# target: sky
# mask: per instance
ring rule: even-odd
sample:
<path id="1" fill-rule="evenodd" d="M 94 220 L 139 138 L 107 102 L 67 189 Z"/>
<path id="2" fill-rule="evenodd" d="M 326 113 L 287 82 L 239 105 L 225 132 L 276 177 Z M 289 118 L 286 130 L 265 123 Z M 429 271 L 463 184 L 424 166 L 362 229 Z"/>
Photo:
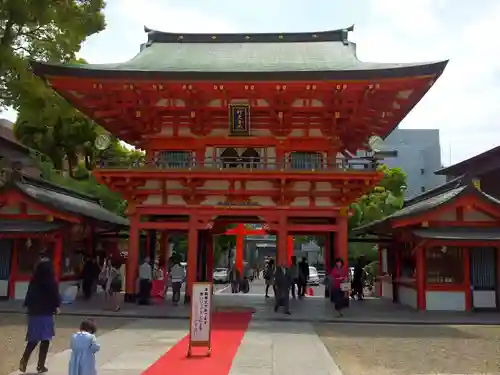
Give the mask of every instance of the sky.
<path id="1" fill-rule="evenodd" d="M 91 63 L 105 63 L 126 61 L 138 53 L 140 44 L 146 40 L 144 25 L 160 31 L 217 33 L 224 32 L 278 32 L 319 31 L 343 28 L 355 23 L 355 30 L 349 38 L 357 44 L 358 58 L 363 61 L 382 62 L 415 62 L 451 59 L 445 72 L 425 97 L 401 123 L 400 128 L 427 129 L 440 129 L 442 151 L 442 164 L 447 165 L 461 161 L 500 144 L 500 43 L 497 38 L 500 34 L 500 1 L 496 0 L 379 0 L 256 0 L 249 1 L 208 0 L 108 0 L 106 10 L 107 30 L 88 38 L 79 55 Z"/>

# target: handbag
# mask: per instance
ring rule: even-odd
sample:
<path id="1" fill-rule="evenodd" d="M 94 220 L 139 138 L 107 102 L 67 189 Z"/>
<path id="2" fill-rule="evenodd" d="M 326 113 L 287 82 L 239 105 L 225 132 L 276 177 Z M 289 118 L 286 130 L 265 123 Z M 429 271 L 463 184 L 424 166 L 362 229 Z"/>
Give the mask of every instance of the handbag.
<path id="1" fill-rule="evenodd" d="M 351 287 L 350 283 L 347 281 L 343 281 L 340 283 L 340 287 L 341 291 L 346 292 L 350 291 L 350 287 Z"/>

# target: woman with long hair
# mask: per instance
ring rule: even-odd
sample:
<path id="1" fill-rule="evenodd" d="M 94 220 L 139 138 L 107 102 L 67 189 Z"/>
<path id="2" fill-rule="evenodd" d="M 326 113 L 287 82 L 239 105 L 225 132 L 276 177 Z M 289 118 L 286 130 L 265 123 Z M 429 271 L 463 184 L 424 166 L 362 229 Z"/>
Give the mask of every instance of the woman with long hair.
<path id="1" fill-rule="evenodd" d="M 342 283 L 346 281 L 348 277 L 348 272 L 344 264 L 344 260 L 338 257 L 335 261 L 335 265 L 331 271 L 329 276 L 330 280 L 330 299 L 334 304 L 337 315 L 339 317 L 343 316 L 342 310 L 346 307 L 346 298 L 345 293 L 341 287 Z"/>
<path id="2" fill-rule="evenodd" d="M 27 343 L 24 353 L 20 361 L 19 370 L 25 373 L 31 354 L 39 343 L 39 354 L 37 368 L 37 373 L 46 373 L 48 370 L 45 366 L 46 359 L 51 341 L 55 334 L 54 314 L 58 314 L 61 301 L 57 282 L 52 264 L 50 260 L 43 257 L 36 267 L 28 288 L 24 303 L 28 314 L 28 323 L 26 339 Z"/>

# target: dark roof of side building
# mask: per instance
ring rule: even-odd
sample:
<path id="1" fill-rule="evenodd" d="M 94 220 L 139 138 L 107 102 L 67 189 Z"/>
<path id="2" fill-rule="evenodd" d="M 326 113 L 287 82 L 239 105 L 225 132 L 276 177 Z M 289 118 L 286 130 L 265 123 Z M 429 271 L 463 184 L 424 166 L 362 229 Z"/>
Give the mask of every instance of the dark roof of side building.
<path id="1" fill-rule="evenodd" d="M 443 205 L 451 203 L 460 197 L 474 195 L 480 199 L 489 203 L 500 206 L 500 201 L 486 193 L 477 189 L 470 178 L 466 176 L 462 176 L 447 183 L 439 187 L 422 194 L 410 200 L 406 201 L 403 208 L 391 215 L 385 218 L 363 226 L 353 229 L 356 234 L 388 234 L 390 231 L 390 224 L 394 221 L 417 216 L 433 210 Z"/>
<path id="2" fill-rule="evenodd" d="M 441 169 L 435 172 L 435 174 L 455 177 L 467 174 L 473 176 L 478 176 L 500 168 L 500 145 L 494 148 L 458 163 Z"/>
<path id="3" fill-rule="evenodd" d="M 216 80 L 288 80 L 361 79 L 393 78 L 413 76 L 441 75 L 448 61 L 421 63 L 381 63 L 363 62 L 358 59 L 356 53 L 356 45 L 348 40 L 348 33 L 353 30 L 352 26 L 348 28 L 328 31 L 298 33 L 198 34 L 162 32 L 145 28 L 148 38 L 138 55 L 126 62 L 111 64 L 87 64 L 57 65 L 33 62 L 32 67 L 38 76 L 65 76 L 107 78 L 119 78 Z"/>

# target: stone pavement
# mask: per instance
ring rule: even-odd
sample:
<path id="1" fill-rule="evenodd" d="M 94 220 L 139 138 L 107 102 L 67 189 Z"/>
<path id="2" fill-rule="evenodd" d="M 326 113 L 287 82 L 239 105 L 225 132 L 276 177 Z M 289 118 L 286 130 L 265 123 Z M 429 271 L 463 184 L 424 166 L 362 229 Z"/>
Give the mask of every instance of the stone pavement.
<path id="1" fill-rule="evenodd" d="M 234 359 L 230 375 L 302 375 L 308 373 L 319 375 L 343 375 L 338 368 L 310 324 L 306 323 L 252 321 Z M 98 375 L 139 375 L 184 337 L 188 332 L 187 321 L 169 320 L 141 319 L 99 337 L 101 350 L 97 355 Z M 67 375 L 70 352 L 67 350 L 48 357 L 49 375 Z M 34 366 L 29 366 L 28 373 L 34 373 Z M 19 374 L 15 372 L 10 375 Z"/>
<path id="2" fill-rule="evenodd" d="M 256 320 L 252 320 L 236 355 L 229 375 L 302 375 L 306 374 L 323 375 L 343 375 L 331 357 L 311 325 L 307 323 L 279 322 L 267 322 Z"/>
<path id="3" fill-rule="evenodd" d="M 100 352 L 96 355 L 99 375 L 139 375 L 166 352 L 185 336 L 188 329 L 187 322 L 170 320 L 138 320 L 121 328 L 98 337 L 101 348 Z M 66 350 L 50 356 L 47 362 L 50 375 L 67 375 L 70 351 Z M 35 366 L 28 366 L 28 373 L 36 373 Z M 19 372 L 14 372 L 10 375 L 19 374 Z"/>
<path id="4" fill-rule="evenodd" d="M 227 294 L 215 294 L 214 299 L 214 310 L 236 307 L 236 308 L 247 307 L 255 310 L 254 320 L 281 321 L 326 322 L 376 323 L 387 324 L 441 324 L 464 325 L 489 325 L 500 324 L 500 312 L 481 313 L 461 312 L 419 312 L 413 309 L 384 300 L 378 299 L 367 299 L 363 301 L 352 301 L 350 308 L 345 312 L 345 316 L 340 319 L 334 317 L 333 308 L 330 302 L 322 297 L 309 297 L 301 301 L 291 301 L 292 315 L 288 316 L 273 313 L 273 298 L 266 299 L 261 295 Z M 173 306 L 170 301 L 161 301 L 159 305 L 141 306 L 134 304 L 123 304 L 122 310 L 117 313 L 107 308 L 105 301 L 97 297 L 89 302 L 78 300 L 73 304 L 62 307 L 62 313 L 66 314 L 86 316 L 115 316 L 135 318 L 170 319 L 189 319 L 189 306 Z M 0 313 L 19 313 L 24 312 L 21 301 L 5 301 L 0 303 Z"/>

